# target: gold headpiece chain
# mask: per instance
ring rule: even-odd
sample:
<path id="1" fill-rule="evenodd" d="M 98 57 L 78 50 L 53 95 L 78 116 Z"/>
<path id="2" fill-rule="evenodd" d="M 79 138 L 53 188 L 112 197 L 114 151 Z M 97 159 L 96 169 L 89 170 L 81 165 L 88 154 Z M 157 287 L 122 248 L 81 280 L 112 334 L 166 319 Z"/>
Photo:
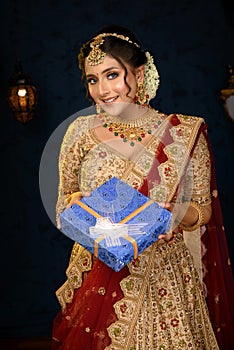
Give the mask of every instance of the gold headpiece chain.
<path id="1" fill-rule="evenodd" d="M 140 48 L 140 45 L 130 40 L 129 37 L 115 33 L 102 33 L 92 39 L 90 46 L 92 49 L 89 54 L 87 58 L 87 61 L 88 59 L 90 65 L 97 65 L 103 62 L 106 53 L 104 52 L 100 49 L 100 45 L 103 44 L 104 40 L 103 40 L 105 37 L 112 36 L 128 42 L 131 44 L 135 45 L 136 47 Z"/>

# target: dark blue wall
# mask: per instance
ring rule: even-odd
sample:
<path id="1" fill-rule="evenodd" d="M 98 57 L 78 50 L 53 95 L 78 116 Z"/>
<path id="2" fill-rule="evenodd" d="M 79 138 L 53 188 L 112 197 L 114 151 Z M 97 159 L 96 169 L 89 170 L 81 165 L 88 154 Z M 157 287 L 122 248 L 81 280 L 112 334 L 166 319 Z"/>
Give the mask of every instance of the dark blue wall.
<path id="1" fill-rule="evenodd" d="M 127 26 L 135 32 L 139 38 L 155 57 L 161 76 L 161 85 L 153 106 L 167 113 L 178 112 L 203 116 L 207 122 L 216 162 L 217 177 L 227 236 L 233 261 L 233 200 L 234 196 L 233 181 L 234 124 L 226 118 L 218 95 L 227 77 L 227 64 L 234 64 L 234 41 L 233 8 L 232 1 L 212 0 L 154 0 L 128 1 L 118 0 L 104 1 L 52 0 L 48 1 L 10 0 L 1 5 L 0 17 L 1 47 L 0 66 L 1 92 L 1 133 L 0 144 L 2 164 L 1 169 L 1 268 L 1 314 L 0 337 L 9 337 L 50 335 L 52 321 L 59 308 L 54 292 L 65 279 L 65 271 L 72 242 L 61 234 L 50 221 L 41 201 L 38 178 L 41 156 L 45 145 L 53 130 L 66 118 L 75 112 L 89 106 L 82 88 L 76 58 L 79 46 L 103 25 L 116 24 Z M 15 121 L 6 101 L 9 78 L 13 72 L 17 58 L 21 60 L 24 71 L 31 75 L 39 94 L 39 102 L 37 110 L 38 117 L 28 125 L 22 125 Z"/>

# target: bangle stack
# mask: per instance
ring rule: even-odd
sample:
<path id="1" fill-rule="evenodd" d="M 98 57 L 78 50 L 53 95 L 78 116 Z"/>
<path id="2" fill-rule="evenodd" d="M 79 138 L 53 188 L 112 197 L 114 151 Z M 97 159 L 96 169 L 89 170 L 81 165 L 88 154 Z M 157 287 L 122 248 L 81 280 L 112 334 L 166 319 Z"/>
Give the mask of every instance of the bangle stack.
<path id="1" fill-rule="evenodd" d="M 188 232 L 196 230 L 198 228 L 203 225 L 204 221 L 204 215 L 203 210 L 200 204 L 196 202 L 190 202 L 190 206 L 196 209 L 198 214 L 198 218 L 196 222 L 191 226 L 186 226 L 181 223 L 180 223 L 179 227 L 183 230 L 188 231 L 190 231 Z"/>

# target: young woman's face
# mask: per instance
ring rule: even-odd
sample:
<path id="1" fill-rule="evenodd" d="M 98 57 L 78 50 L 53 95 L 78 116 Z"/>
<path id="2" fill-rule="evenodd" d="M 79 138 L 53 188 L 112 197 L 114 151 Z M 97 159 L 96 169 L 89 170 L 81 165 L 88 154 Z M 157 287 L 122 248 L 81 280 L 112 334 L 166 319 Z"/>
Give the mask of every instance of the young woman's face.
<path id="1" fill-rule="evenodd" d="M 127 70 L 127 76 L 126 80 L 128 87 L 124 81 L 125 71 L 119 62 L 112 57 L 108 55 L 106 55 L 102 63 L 94 66 L 90 65 L 86 59 L 85 65 L 85 69 L 86 77 L 88 85 L 89 92 L 91 96 L 95 103 L 100 105 L 104 108 L 112 105 L 118 102 L 133 103 L 137 88 L 137 82 L 141 80 L 142 82 L 143 73 L 143 66 L 135 69 L 131 68 L 128 64 L 124 63 Z M 129 86 L 131 90 L 129 92 Z"/>

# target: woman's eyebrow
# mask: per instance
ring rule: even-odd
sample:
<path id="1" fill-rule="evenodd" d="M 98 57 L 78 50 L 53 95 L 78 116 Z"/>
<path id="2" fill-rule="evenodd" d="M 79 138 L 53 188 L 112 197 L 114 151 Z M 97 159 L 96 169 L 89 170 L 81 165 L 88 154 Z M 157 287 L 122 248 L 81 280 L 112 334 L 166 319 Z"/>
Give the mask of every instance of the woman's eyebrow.
<path id="1" fill-rule="evenodd" d="M 120 67 L 114 66 L 110 67 L 108 67 L 108 68 L 102 71 L 102 74 L 107 72 L 113 69 L 117 69 Z"/>
<path id="2" fill-rule="evenodd" d="M 104 74 L 109 71 L 114 69 L 118 69 L 120 68 L 116 66 L 112 66 L 110 67 L 109 67 L 105 69 L 100 73 L 103 74 Z M 88 75 L 87 73 L 86 78 L 96 76 L 96 74 L 92 73 L 89 74 Z"/>

